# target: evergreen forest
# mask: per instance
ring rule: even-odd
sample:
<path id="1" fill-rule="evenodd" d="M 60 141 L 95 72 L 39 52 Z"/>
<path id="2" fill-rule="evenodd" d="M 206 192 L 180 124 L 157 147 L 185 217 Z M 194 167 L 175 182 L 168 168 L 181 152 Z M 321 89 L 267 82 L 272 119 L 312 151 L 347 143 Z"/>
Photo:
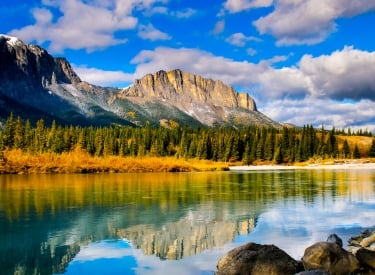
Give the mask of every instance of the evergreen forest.
<path id="1" fill-rule="evenodd" d="M 285 127 L 280 129 L 261 127 L 250 127 L 238 129 L 230 128 L 198 128 L 180 127 L 168 128 L 147 126 L 140 128 L 127 126 L 95 127 L 66 126 L 58 125 L 54 122 L 47 126 L 42 118 L 32 125 L 29 120 L 23 120 L 10 114 L 0 132 L 0 151 L 18 149 L 28 153 L 37 154 L 48 152 L 59 154 L 79 148 L 92 156 L 101 157 L 114 156 L 127 157 L 168 157 L 172 156 L 177 158 L 211 160 L 217 162 L 240 162 L 244 164 L 251 164 L 257 162 L 272 162 L 277 164 L 303 162 L 315 157 L 322 158 L 348 158 L 375 157 L 375 143 L 373 138 L 370 147 L 360 151 L 357 145 L 349 145 L 345 137 L 354 135 L 372 137 L 371 132 L 361 130 L 356 132 L 332 129 L 327 131 L 323 128 L 317 129 L 310 125 L 306 125 L 300 128 Z M 339 135 L 341 142 L 337 141 Z"/>

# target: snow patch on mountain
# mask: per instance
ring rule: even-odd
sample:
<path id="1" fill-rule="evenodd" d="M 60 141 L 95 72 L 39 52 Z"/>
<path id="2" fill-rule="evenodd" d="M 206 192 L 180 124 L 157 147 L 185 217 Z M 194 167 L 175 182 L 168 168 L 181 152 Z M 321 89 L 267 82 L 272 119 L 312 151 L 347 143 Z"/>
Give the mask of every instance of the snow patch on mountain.
<path id="1" fill-rule="evenodd" d="M 24 44 L 21 40 L 16 37 L 10 36 L 4 34 L 0 34 L 0 37 L 3 37 L 7 40 L 7 44 L 13 47 L 18 46 L 16 45 Z"/>

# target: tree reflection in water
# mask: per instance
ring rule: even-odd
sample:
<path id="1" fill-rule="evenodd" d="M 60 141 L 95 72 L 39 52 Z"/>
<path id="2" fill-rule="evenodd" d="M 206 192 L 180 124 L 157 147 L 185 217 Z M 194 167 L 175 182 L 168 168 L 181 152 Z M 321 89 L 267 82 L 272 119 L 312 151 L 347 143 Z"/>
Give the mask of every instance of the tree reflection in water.
<path id="1" fill-rule="evenodd" d="M 143 267 L 147 266 L 147 261 L 154 262 L 148 255 L 164 260 L 179 260 L 179 264 L 197 272 L 186 260 L 195 255 L 205 255 L 208 251 L 217 250 L 219 254 L 240 241 L 278 242 L 282 246 L 294 239 L 310 237 L 315 233 L 307 229 L 318 219 L 328 221 L 334 227 L 340 224 L 355 223 L 357 228 L 366 225 L 360 214 L 348 219 L 341 211 L 356 211 L 368 202 L 374 201 L 374 171 L 287 171 L 187 173 L 69 175 L 1 175 L 0 180 L 0 268 L 8 274 L 16 272 L 48 274 L 65 272 L 69 263 L 74 259 L 67 271 L 72 272 L 80 260 L 90 251 L 103 252 L 95 255 L 97 260 L 108 261 L 108 250 L 96 249 L 115 246 L 126 254 L 110 259 L 118 259 L 132 270 L 146 259 Z M 118 244 L 106 241 L 119 240 Z M 127 243 L 122 240 L 129 240 L 129 246 L 123 246 Z M 362 215 L 369 213 L 362 210 Z"/>

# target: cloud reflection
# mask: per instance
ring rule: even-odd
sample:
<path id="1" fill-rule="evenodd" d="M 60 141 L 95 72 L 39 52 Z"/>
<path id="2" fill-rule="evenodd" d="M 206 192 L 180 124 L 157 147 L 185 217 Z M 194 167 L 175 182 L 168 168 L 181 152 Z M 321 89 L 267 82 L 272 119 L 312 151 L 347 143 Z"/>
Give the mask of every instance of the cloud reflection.
<path id="1" fill-rule="evenodd" d="M 355 202 L 351 203 L 347 198 L 337 200 L 331 199 L 318 202 L 312 205 L 307 205 L 302 201 L 285 204 L 281 203 L 270 209 L 259 216 L 256 227 L 253 232 L 245 236 L 239 236 L 234 243 L 256 242 L 266 244 L 274 244 L 284 250 L 291 256 L 298 260 L 303 256 L 305 248 L 316 242 L 325 241 L 330 233 L 337 233 L 343 239 L 344 248 L 347 240 L 351 237 L 358 234 L 363 228 L 374 227 L 374 222 L 373 218 L 375 206 L 374 202 L 370 200 L 362 203 Z"/>

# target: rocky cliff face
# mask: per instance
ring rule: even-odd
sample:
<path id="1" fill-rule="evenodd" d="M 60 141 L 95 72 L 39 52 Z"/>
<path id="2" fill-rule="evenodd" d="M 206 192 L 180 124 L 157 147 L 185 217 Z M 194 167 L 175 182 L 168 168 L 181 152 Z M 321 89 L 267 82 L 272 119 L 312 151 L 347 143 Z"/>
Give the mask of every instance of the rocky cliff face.
<path id="1" fill-rule="evenodd" d="M 213 106 L 217 106 L 233 108 L 243 108 L 252 111 L 256 111 L 256 105 L 254 100 L 246 93 L 238 93 L 231 87 L 218 80 L 205 79 L 203 77 L 177 69 L 169 72 L 161 71 L 154 74 L 149 74 L 139 80 L 136 80 L 132 86 L 121 91 L 120 96 L 131 97 L 142 97 L 148 100 L 157 98 L 167 100 L 183 108 L 188 109 L 194 104 L 205 104 Z"/>
<path id="2" fill-rule="evenodd" d="M 2 83 L 15 84 L 10 86 L 16 87 L 22 84 L 25 87 L 33 88 L 33 91 L 40 89 L 47 88 L 49 85 L 57 83 L 66 83 L 75 84 L 81 82 L 80 78 L 75 73 L 68 62 L 65 58 L 54 58 L 44 49 L 36 45 L 27 45 L 17 38 L 6 36 L 0 36 L 0 56 L 1 60 L 0 67 L 0 79 Z"/>
<path id="3" fill-rule="evenodd" d="M 65 58 L 54 58 L 44 49 L 36 45 L 27 45 L 17 38 L 0 35 L 0 108 L 0 117 L 7 117 L 10 112 L 33 119 L 46 118 L 53 119 L 70 124 L 80 124 L 109 125 L 113 123 L 143 125 L 147 122 L 168 127 L 175 125 L 204 126 L 216 126 L 220 125 L 231 126 L 263 125 L 275 127 L 281 126 L 258 111 L 254 100 L 246 93 L 238 93 L 231 87 L 218 80 L 206 79 L 200 76 L 178 70 L 168 72 L 160 71 L 154 74 L 149 74 L 138 80 L 130 87 L 122 90 L 96 86 L 82 81 Z"/>

